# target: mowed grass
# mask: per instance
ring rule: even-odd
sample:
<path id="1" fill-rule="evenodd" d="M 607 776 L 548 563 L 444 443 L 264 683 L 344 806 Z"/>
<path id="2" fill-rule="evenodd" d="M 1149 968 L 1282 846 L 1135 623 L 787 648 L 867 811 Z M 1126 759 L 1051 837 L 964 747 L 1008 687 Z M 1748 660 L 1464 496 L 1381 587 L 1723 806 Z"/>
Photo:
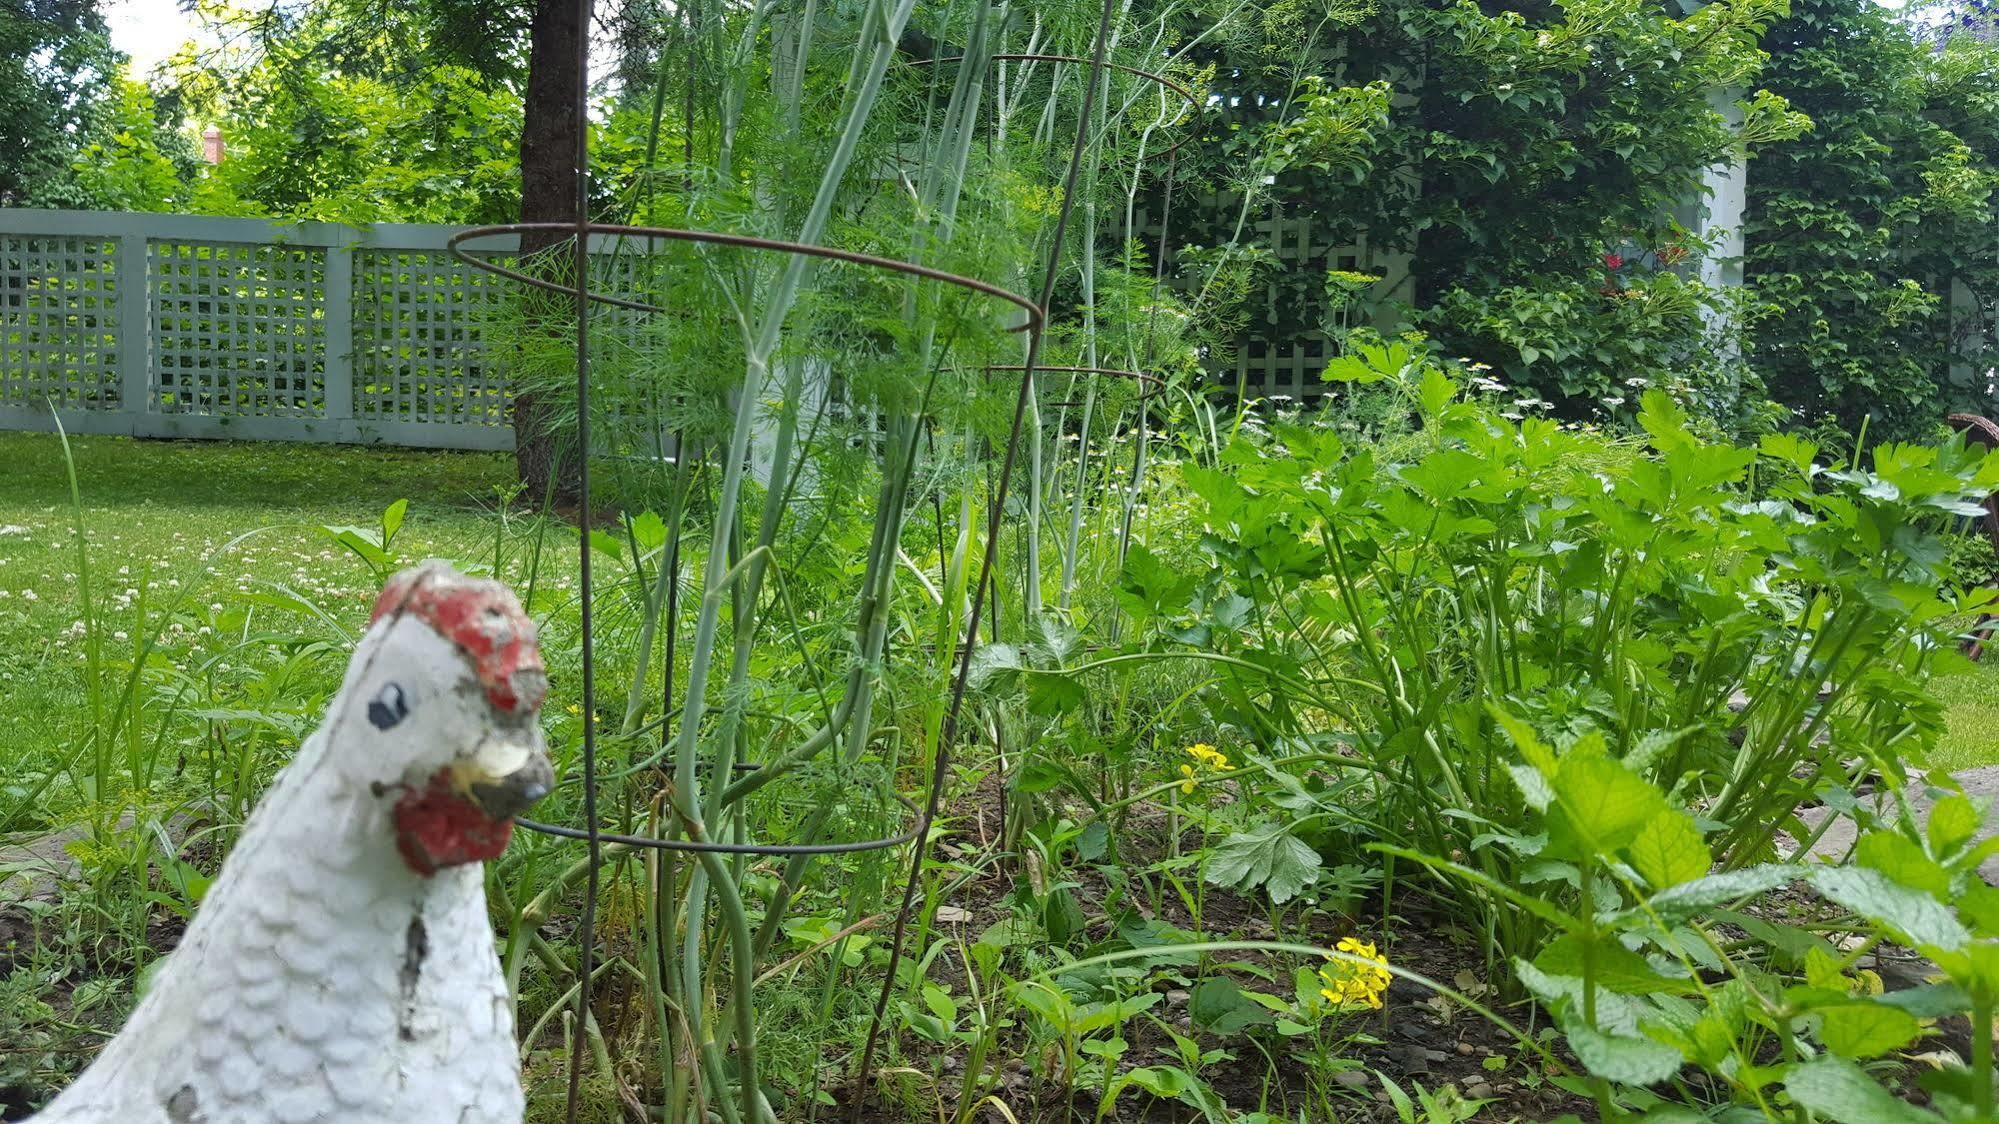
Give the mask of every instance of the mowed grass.
<path id="1" fill-rule="evenodd" d="M 325 525 L 375 526 L 388 504 L 407 498 L 408 516 L 393 551 L 401 565 L 434 556 L 463 562 L 491 560 L 502 491 L 513 478 L 512 458 L 504 455 L 245 442 L 160 442 L 81 437 L 71 439 L 89 551 L 91 598 L 107 689 L 114 694 L 149 638 L 154 646 L 141 690 L 154 714 L 165 710 L 167 693 L 198 681 L 179 698 L 176 722 L 144 726 L 149 756 L 171 760 L 151 767 L 145 782 L 166 790 L 189 768 L 186 761 L 228 747 L 205 744 L 269 728 L 255 769 L 267 772 L 317 717 L 313 710 L 336 684 L 351 640 L 361 632 L 380 582 L 364 563 L 331 541 Z M 84 620 L 68 478 L 60 442 L 52 435 L 0 433 L 0 796 L 0 834 L 72 822 L 92 800 L 81 763 L 93 724 L 86 684 Z M 1999 763 L 1999 661 L 1933 679 L 1931 689 L 1948 711 L 1933 763 L 1953 769 Z M 562 598 L 573 570 L 574 535 L 551 538 L 542 575 L 546 593 Z M 515 574 L 524 544 L 517 532 L 507 545 Z M 278 607 L 284 599 L 312 604 L 313 613 Z M 230 715 L 223 720 L 188 715 L 204 707 Z M 182 790 L 202 787 L 189 775 Z"/>
<path id="2" fill-rule="evenodd" d="M 410 509 L 393 551 L 404 564 L 427 557 L 491 559 L 500 492 L 514 475 L 511 456 L 248 442 L 166 442 L 74 436 L 70 439 L 87 537 L 91 608 L 110 691 L 115 694 L 147 638 L 155 639 L 143 692 L 156 709 L 163 692 L 198 676 L 209 699 L 259 695 L 280 711 L 288 684 L 318 699 L 345 662 L 341 641 L 362 631 L 379 583 L 366 564 L 333 542 L 323 525 L 377 526 L 384 507 L 406 497 Z M 61 445 L 54 435 L 0 433 L 0 731 L 0 818 L 32 794 L 35 803 L 0 832 L 61 823 L 88 800 L 78 761 L 92 723 L 85 670 L 85 617 L 69 481 Z M 305 654 L 266 641 L 274 636 L 325 640 L 322 650 Z M 270 607 L 295 595 L 320 613 Z M 163 742 L 147 750 L 185 759 L 186 747 Z M 52 769 L 63 773 L 58 783 L 43 783 Z"/>
<path id="3" fill-rule="evenodd" d="M 1928 683 L 1932 695 L 1945 705 L 1947 727 L 1933 756 L 1933 765 L 1952 770 L 1999 763 L 1999 652 L 1988 647 L 1987 659 L 1972 670 L 1935 677 Z"/>

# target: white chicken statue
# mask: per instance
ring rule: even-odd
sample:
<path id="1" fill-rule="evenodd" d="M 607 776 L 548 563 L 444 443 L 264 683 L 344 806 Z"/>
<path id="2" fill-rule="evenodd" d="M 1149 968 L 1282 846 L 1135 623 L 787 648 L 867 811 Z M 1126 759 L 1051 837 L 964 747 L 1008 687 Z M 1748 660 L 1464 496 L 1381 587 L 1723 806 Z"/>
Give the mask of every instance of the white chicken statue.
<path id="1" fill-rule="evenodd" d="M 391 578 L 324 719 L 259 804 L 186 933 L 123 1028 L 82 1076 L 32 1120 L 50 1124 L 519 1124 L 524 1112 L 513 1016 L 487 912 L 482 863 L 502 853 L 516 815 L 550 790 L 553 774 L 536 720 L 547 682 L 533 626 L 508 588 L 431 563 Z"/>

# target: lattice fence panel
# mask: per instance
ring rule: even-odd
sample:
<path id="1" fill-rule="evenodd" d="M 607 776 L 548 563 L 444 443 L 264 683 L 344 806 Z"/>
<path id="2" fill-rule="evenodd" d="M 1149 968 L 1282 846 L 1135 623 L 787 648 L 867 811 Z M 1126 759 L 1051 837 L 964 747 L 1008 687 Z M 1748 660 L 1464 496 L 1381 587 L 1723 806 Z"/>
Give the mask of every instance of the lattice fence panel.
<path id="1" fill-rule="evenodd" d="M 325 409 L 325 250 L 319 247 L 195 241 L 154 241 L 149 245 L 156 405 L 161 412 L 254 417 L 317 417 Z"/>
<path id="2" fill-rule="evenodd" d="M 488 328 L 516 284 L 462 265 L 446 251 L 365 250 L 355 253 L 353 273 L 355 416 L 400 421 L 487 425 L 509 425 L 507 376 L 501 364 L 489 352 Z"/>
<path id="3" fill-rule="evenodd" d="M 102 238 L 0 235 L 0 404 L 5 406 L 113 410 L 120 405 L 118 294 L 115 241 Z M 132 345 L 144 347 L 142 335 Z"/>
<path id="4" fill-rule="evenodd" d="M 1407 255 L 1382 253 L 1368 246 L 1365 236 L 1342 235 L 1339 226 L 1306 212 L 1292 213 L 1279 203 L 1269 203 L 1259 219 L 1247 225 L 1242 238 L 1245 244 L 1268 248 L 1281 267 L 1264 271 L 1261 287 L 1249 293 L 1246 323 L 1234 346 L 1209 357 L 1208 366 L 1219 385 L 1244 387 L 1247 393 L 1305 399 L 1326 393 L 1328 386 L 1318 377 L 1335 350 L 1312 314 L 1324 303 L 1320 294 L 1327 270 L 1372 273 L 1383 278 L 1364 292 L 1349 315 L 1352 322 L 1385 326 L 1393 321 L 1392 301 L 1409 297 Z M 1240 197 L 1206 197 L 1189 205 L 1197 212 L 1233 211 L 1240 206 Z M 1169 274 L 1170 283 L 1186 296 L 1200 289 L 1207 277 L 1202 271 Z M 1158 223 L 1141 209 L 1136 227 L 1147 237 L 1158 238 Z"/>
<path id="5" fill-rule="evenodd" d="M 591 323 L 592 369 L 603 376 L 593 397 L 600 425 L 597 438 L 606 453 L 639 457 L 656 456 L 674 444 L 664 427 L 676 413 L 663 381 L 657 377 L 650 336 L 659 326 L 656 313 L 604 304 L 596 310 Z M 683 254 L 654 252 L 644 244 L 625 243 L 594 252 L 590 262 L 592 291 L 643 303 L 664 305 L 668 279 L 675 270 L 689 269 L 690 259 Z"/>

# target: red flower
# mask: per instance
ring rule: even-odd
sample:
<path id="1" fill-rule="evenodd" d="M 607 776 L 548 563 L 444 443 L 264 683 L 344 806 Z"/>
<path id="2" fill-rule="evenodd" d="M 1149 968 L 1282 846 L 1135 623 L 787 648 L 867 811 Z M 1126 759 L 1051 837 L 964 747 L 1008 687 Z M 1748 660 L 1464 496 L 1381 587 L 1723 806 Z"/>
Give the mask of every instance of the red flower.
<path id="1" fill-rule="evenodd" d="M 1661 261 L 1667 265 L 1676 264 L 1686 256 L 1688 251 L 1685 246 L 1673 245 L 1661 251 L 1659 255 Z"/>
<path id="2" fill-rule="evenodd" d="M 1614 271 L 1620 269 L 1624 263 L 1624 259 L 1619 255 L 1615 253 L 1605 253 L 1602 259 L 1606 269 Z"/>

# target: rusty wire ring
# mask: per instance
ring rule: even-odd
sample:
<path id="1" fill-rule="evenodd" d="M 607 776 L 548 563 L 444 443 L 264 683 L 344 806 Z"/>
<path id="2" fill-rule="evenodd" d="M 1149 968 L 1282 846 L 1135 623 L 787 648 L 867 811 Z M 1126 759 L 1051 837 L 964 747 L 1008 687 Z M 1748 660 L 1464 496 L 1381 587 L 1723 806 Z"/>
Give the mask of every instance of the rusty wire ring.
<path id="1" fill-rule="evenodd" d="M 1985 417 L 1967 413 L 1948 415 L 1947 424 L 1965 437 L 1967 443 L 1983 445 L 1989 449 L 1999 450 L 1999 424 Z M 1986 640 L 1999 622 L 1999 617 L 1986 612 L 1969 631 L 1961 642 L 1960 649 L 1969 658 L 1975 660 L 1980 657 Z M 1986 513 L 1981 522 L 1995 548 L 1999 548 L 1999 491 L 1986 498 L 1984 505 Z M 1999 582 L 1999 575 L 1995 575 L 1993 582 Z"/>
<path id="2" fill-rule="evenodd" d="M 701 853 L 742 854 L 776 857 L 804 855 L 846 854 L 889 849 L 914 840 L 920 828 L 913 826 L 898 835 L 858 841 L 820 844 L 738 844 L 696 840 L 665 839 L 600 831 L 594 833 L 595 839 L 646 849 Z M 561 838 L 584 840 L 592 839 L 593 833 L 585 829 L 516 818 L 517 826 L 536 833 Z M 891 788 L 888 793 L 920 820 L 921 809 L 905 796 Z"/>
<path id="3" fill-rule="evenodd" d="M 1105 60 L 1101 64 L 1103 68 L 1116 70 L 1151 81 L 1181 97 L 1186 103 L 1192 119 L 1199 117 L 1201 110 L 1200 102 L 1187 88 L 1158 73 Z M 1087 67 L 1093 64 L 1092 59 L 1069 55 L 1026 53 L 1008 53 L 989 55 L 989 61 L 1060 62 L 1080 64 Z M 901 65 L 913 67 L 964 61 L 964 55 L 937 58 L 904 60 Z M 1146 157 L 1147 161 L 1164 157 L 1170 159 L 1192 136 L 1182 136 L 1163 149 Z M 1171 124 L 1161 128 L 1172 128 Z"/>
<path id="4" fill-rule="evenodd" d="M 1954 430 L 1964 433 L 1968 439 L 1992 448 L 1999 448 L 1999 423 L 1978 415 L 1961 413 L 1948 415 L 1947 422 Z"/>
<path id="5" fill-rule="evenodd" d="M 1078 373 L 1127 378 L 1145 384 L 1150 384 L 1150 389 L 1143 390 L 1134 400 L 1134 404 L 1145 404 L 1170 392 L 1171 386 L 1160 376 L 1133 370 L 1077 366 L 1058 366 L 1036 365 L 1034 369 L 1035 373 L 1052 372 Z M 1024 365 L 988 365 L 984 369 L 988 371 L 1020 372 L 1025 370 Z"/>
<path id="6" fill-rule="evenodd" d="M 464 248 L 461 243 L 477 238 L 534 232 L 558 232 L 573 236 L 581 229 L 587 233 L 721 245 L 829 259 L 881 269 L 954 285 L 997 298 L 1024 310 L 1027 320 L 1006 330 L 1010 332 L 1037 332 L 1045 322 L 1045 311 L 1026 298 L 991 283 L 918 264 L 824 246 L 731 233 L 685 229 L 568 222 L 539 222 L 494 225 L 464 229 L 448 238 L 446 248 L 458 260 L 477 269 L 555 293 L 577 296 L 580 286 L 564 284 L 504 266 Z M 663 313 L 669 311 L 661 306 L 590 291 L 584 283 L 581 294 L 589 300 L 640 312 Z"/>
<path id="7" fill-rule="evenodd" d="M 1953 414 L 1948 416 L 1947 422 L 1952 429 L 1964 435 L 1968 443 L 1983 445 L 1990 449 L 1999 450 L 1999 424 L 1987 418 L 1972 414 Z M 1999 491 L 1995 493 L 1984 502 L 1988 513 L 1983 521 L 1987 532 L 1995 547 L 1999 549 Z"/>
<path id="8" fill-rule="evenodd" d="M 479 270 L 548 291 L 642 312 L 665 313 L 667 308 L 590 291 L 587 276 L 569 286 L 502 265 L 464 248 L 462 243 L 478 238 L 534 232 L 558 232 L 571 236 L 599 234 L 722 245 L 816 257 L 872 267 L 954 285 L 1003 300 L 1023 310 L 1027 319 L 1007 331 L 1037 333 L 1045 321 L 1045 312 L 1031 300 L 990 283 L 917 264 L 823 246 L 732 233 L 582 222 L 548 222 L 491 225 L 460 230 L 448 239 L 445 247 L 456 259 Z M 913 841 L 922 829 L 922 809 L 890 786 L 886 792 L 918 818 L 916 824 L 896 835 L 858 841 L 818 844 L 744 844 L 631 835 L 518 819 L 515 824 L 527 830 L 554 837 L 609 842 L 649 849 L 686 852 L 780 856 L 844 854 L 889 849 Z"/>

